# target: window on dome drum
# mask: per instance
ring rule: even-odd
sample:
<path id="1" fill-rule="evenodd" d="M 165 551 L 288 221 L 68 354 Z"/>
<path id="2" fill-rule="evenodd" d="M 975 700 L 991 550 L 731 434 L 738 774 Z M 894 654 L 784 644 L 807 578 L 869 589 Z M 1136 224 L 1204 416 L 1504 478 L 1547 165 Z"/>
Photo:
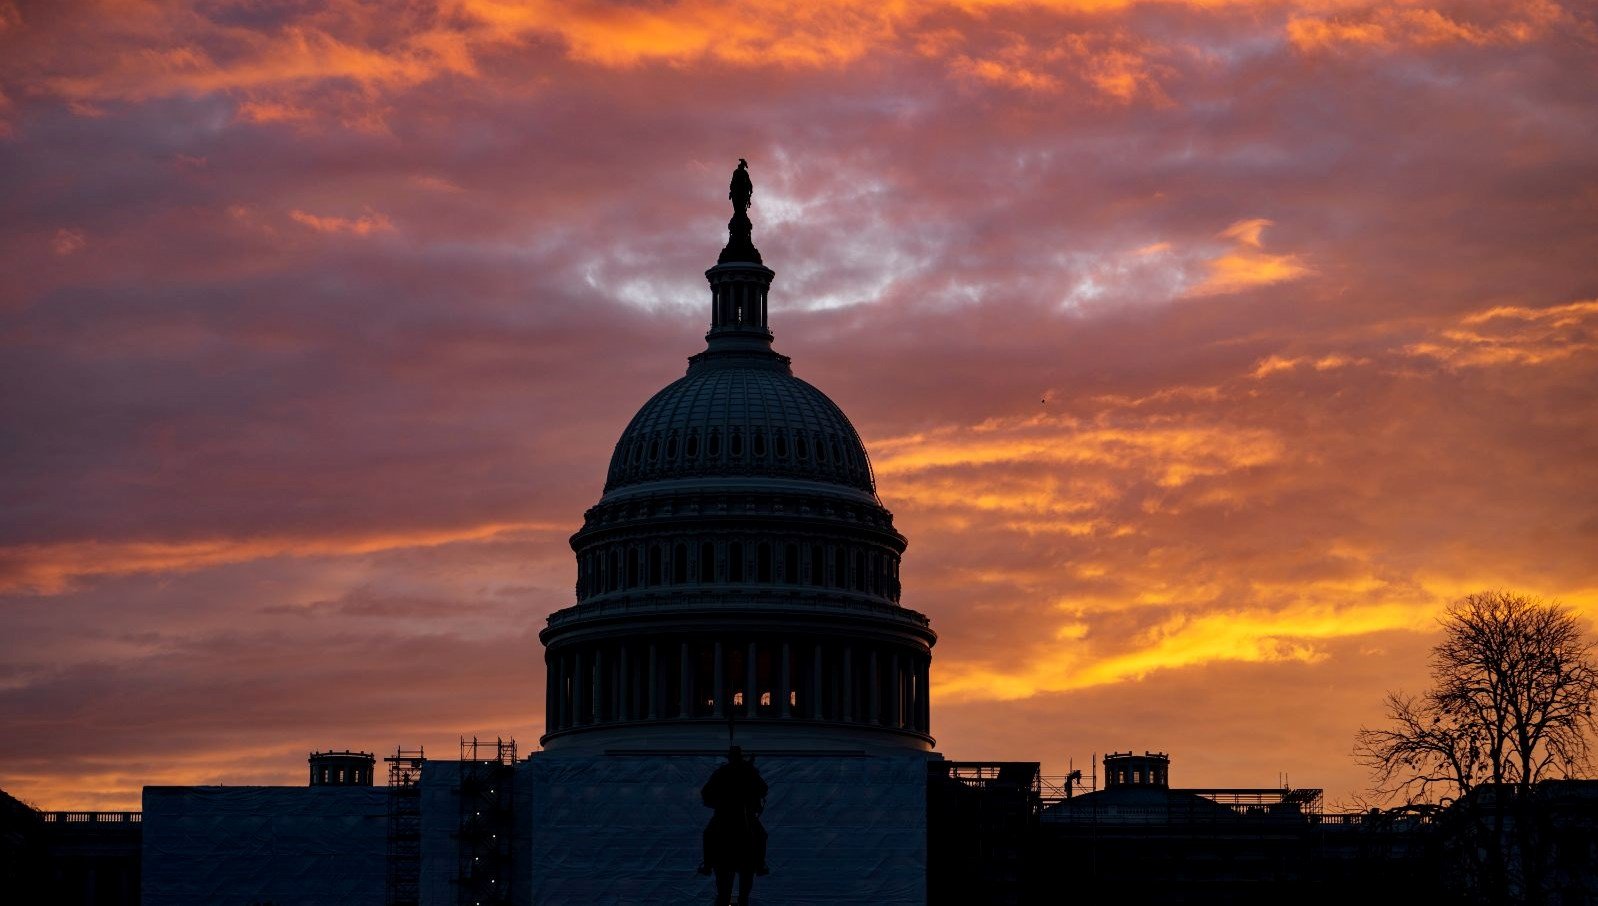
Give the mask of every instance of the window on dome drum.
<path id="1" fill-rule="evenodd" d="M 679 542 L 674 545 L 672 567 L 671 582 L 675 584 L 687 581 L 687 546 Z"/>
<path id="2" fill-rule="evenodd" d="M 708 541 L 701 544 L 698 568 L 697 581 L 701 583 L 709 583 L 715 581 L 715 549 L 713 543 Z"/>
<path id="3" fill-rule="evenodd" d="M 626 550 L 627 572 L 626 588 L 636 588 L 639 584 L 639 549 L 635 546 L 629 546 Z"/>
<path id="4" fill-rule="evenodd" d="M 754 433 L 753 442 L 753 455 L 757 458 L 764 458 L 767 451 L 765 432 L 761 429 L 756 429 Z"/>
<path id="5" fill-rule="evenodd" d="M 743 545 L 738 542 L 731 542 L 728 547 L 728 582 L 744 582 L 744 568 Z"/>
<path id="6" fill-rule="evenodd" d="M 715 458 L 720 456 L 720 444 L 721 440 L 719 430 L 712 429 L 709 434 L 707 446 L 707 452 L 710 457 Z"/>
<path id="7" fill-rule="evenodd" d="M 760 542 L 757 548 L 757 572 L 756 581 L 769 584 L 772 580 L 773 567 L 771 545 L 766 542 Z"/>
<path id="8" fill-rule="evenodd" d="M 653 439 L 649 442 L 648 453 L 648 457 L 651 462 L 659 460 L 660 445 L 658 439 Z"/>
<path id="9" fill-rule="evenodd" d="M 853 588 L 857 591 L 864 591 L 866 583 L 865 576 L 866 574 L 864 553 L 855 549 L 852 553 L 852 557 L 854 568 L 853 572 L 854 576 Z"/>
<path id="10" fill-rule="evenodd" d="M 731 457 L 737 458 L 743 456 L 743 439 L 740 431 L 735 430 L 730 433 L 729 446 L 729 453 Z"/>
<path id="11" fill-rule="evenodd" d="M 649 585 L 654 586 L 662 584 L 662 564 L 661 551 L 658 545 L 651 544 L 648 548 L 648 556 L 647 577 Z"/>
<path id="12" fill-rule="evenodd" d="M 698 432 L 694 431 L 687 436 L 685 443 L 685 456 L 689 459 L 693 459 L 697 457 L 699 443 Z"/>
<path id="13" fill-rule="evenodd" d="M 786 432 L 777 432 L 775 439 L 775 453 L 778 458 L 784 460 L 788 459 L 789 446 Z"/>
<path id="14" fill-rule="evenodd" d="M 825 584 L 824 578 L 825 566 L 823 547 L 819 545 L 811 545 L 809 568 L 809 584 L 818 587 Z"/>
<path id="15" fill-rule="evenodd" d="M 784 546 L 781 571 L 781 581 L 786 584 L 791 584 L 797 581 L 799 569 L 799 560 L 798 545 L 790 543 Z"/>
<path id="16" fill-rule="evenodd" d="M 665 455 L 668 460 L 673 460 L 677 457 L 678 440 L 676 435 L 672 434 L 667 440 L 665 450 Z"/>
<path id="17" fill-rule="evenodd" d="M 833 547 L 832 551 L 833 557 L 833 585 L 840 588 L 846 587 L 848 575 L 847 552 L 843 547 Z"/>
<path id="18" fill-rule="evenodd" d="M 804 435 L 801 433 L 796 436 L 795 445 L 796 453 L 799 460 L 806 460 L 808 457 L 808 446 L 807 441 Z"/>
<path id="19" fill-rule="evenodd" d="M 610 589 L 615 590 L 622 588 L 623 567 L 622 562 L 622 551 L 618 548 L 613 548 L 610 553 L 611 561 L 611 576 Z"/>

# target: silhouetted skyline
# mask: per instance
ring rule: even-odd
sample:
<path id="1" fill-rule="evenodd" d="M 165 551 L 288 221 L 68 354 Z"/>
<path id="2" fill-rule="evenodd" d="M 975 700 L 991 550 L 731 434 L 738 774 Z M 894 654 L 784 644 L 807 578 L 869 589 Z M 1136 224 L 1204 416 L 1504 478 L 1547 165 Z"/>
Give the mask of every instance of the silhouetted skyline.
<path id="1" fill-rule="evenodd" d="M 0 381 L 7 440 L 0 455 L 0 654 L 7 744 L 0 788 L 48 808 L 136 807 L 142 783 L 302 783 L 308 750 L 452 746 L 458 735 L 540 737 L 544 679 L 536 630 L 574 596 L 570 533 L 603 484 L 602 464 L 638 402 L 679 373 L 704 331 L 701 274 L 725 239 L 727 166 L 741 155 L 757 173 L 756 239 L 781 280 L 772 313 L 779 347 L 848 412 L 865 439 L 884 499 L 906 537 L 903 604 L 930 615 L 940 635 L 934 679 L 938 749 L 956 758 L 1041 758 L 1052 775 L 1109 748 L 1160 748 L 1179 758 L 1186 783 L 1267 786 L 1284 771 L 1336 798 L 1367 785 L 1348 751 L 1388 688 L 1417 685 L 1441 605 L 1484 586 L 1526 589 L 1594 614 L 1594 255 L 1598 98 L 1589 7 L 1529 1 L 1437 7 L 1296 3 L 1045 6 L 997 3 L 980 15 L 939 3 L 896 12 L 866 2 L 733 13 L 690 2 L 646 12 L 577 3 L 549 20 L 466 3 L 451 17 L 337 2 L 309 7 L 0 5 Z"/>

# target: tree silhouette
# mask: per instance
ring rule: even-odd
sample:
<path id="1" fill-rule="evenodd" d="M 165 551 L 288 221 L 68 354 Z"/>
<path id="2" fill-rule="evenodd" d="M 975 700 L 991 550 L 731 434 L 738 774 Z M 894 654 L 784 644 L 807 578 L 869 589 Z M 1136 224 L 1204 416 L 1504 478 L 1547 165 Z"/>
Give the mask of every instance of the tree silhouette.
<path id="1" fill-rule="evenodd" d="M 1508 898 L 1515 892 L 1535 902 L 1540 888 L 1535 870 L 1539 860 L 1528 812 L 1536 783 L 1554 776 L 1569 776 L 1591 767 L 1595 705 L 1598 701 L 1598 673 L 1592 647 L 1577 616 L 1565 606 L 1505 591 L 1486 591 L 1465 596 L 1449 605 L 1440 621 L 1444 633 L 1429 659 L 1433 687 L 1418 696 L 1394 691 L 1386 697 L 1387 727 L 1359 730 L 1354 755 L 1372 769 L 1378 795 L 1428 802 L 1458 801 L 1462 833 L 1478 844 L 1466 848 L 1481 855 L 1469 880 L 1489 902 Z M 1507 841 L 1506 826 L 1517 838 Z"/>

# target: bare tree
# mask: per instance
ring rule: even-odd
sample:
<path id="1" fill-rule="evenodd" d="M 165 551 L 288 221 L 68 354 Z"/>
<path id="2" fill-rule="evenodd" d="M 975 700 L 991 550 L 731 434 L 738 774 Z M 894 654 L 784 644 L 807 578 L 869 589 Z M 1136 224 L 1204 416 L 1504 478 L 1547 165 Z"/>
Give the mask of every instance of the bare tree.
<path id="1" fill-rule="evenodd" d="M 1591 734 L 1598 726 L 1594 719 L 1598 698 L 1598 669 L 1593 662 L 1593 648 L 1575 614 L 1561 605 L 1503 591 L 1487 591 L 1465 596 L 1449 606 L 1440 621 L 1445 634 L 1430 657 L 1433 687 L 1418 697 L 1395 691 L 1387 697 L 1388 727 L 1359 731 L 1355 755 L 1372 769 L 1382 794 L 1401 794 L 1410 801 L 1464 796 L 1480 784 L 1508 785 L 1524 796 L 1542 778 L 1568 775 L 1591 766 Z"/>
<path id="2" fill-rule="evenodd" d="M 1354 754 L 1373 771 L 1379 795 L 1403 797 L 1407 802 L 1468 799 L 1476 788 L 1490 787 L 1490 809 L 1472 809 L 1491 824 L 1473 822 L 1467 831 L 1481 840 L 1485 861 L 1475 867 L 1489 901 L 1505 901 L 1517 890 L 1534 903 L 1540 896 L 1535 846 L 1529 821 L 1514 821 L 1517 844 L 1506 847 L 1506 813 L 1524 814 L 1536 783 L 1552 776 L 1567 776 L 1590 767 L 1598 684 L 1592 646 L 1575 614 L 1559 604 L 1504 591 L 1471 594 L 1449 605 L 1441 619 L 1443 638 L 1433 649 L 1430 664 L 1433 686 L 1418 697 L 1395 691 L 1386 698 L 1388 727 L 1360 730 Z"/>

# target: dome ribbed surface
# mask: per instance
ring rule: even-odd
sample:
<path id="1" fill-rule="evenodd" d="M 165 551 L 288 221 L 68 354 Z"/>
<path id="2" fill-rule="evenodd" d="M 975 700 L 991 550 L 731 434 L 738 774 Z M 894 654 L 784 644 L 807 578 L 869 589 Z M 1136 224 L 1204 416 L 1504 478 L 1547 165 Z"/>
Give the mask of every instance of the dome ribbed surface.
<path id="1" fill-rule="evenodd" d="M 873 493 L 873 480 L 863 443 L 840 408 L 818 389 L 782 370 L 765 367 L 693 368 L 688 375 L 659 391 L 636 414 L 620 438 L 611 461 L 606 490 L 646 481 L 713 476 L 769 476 L 798 478 L 835 483 Z"/>

